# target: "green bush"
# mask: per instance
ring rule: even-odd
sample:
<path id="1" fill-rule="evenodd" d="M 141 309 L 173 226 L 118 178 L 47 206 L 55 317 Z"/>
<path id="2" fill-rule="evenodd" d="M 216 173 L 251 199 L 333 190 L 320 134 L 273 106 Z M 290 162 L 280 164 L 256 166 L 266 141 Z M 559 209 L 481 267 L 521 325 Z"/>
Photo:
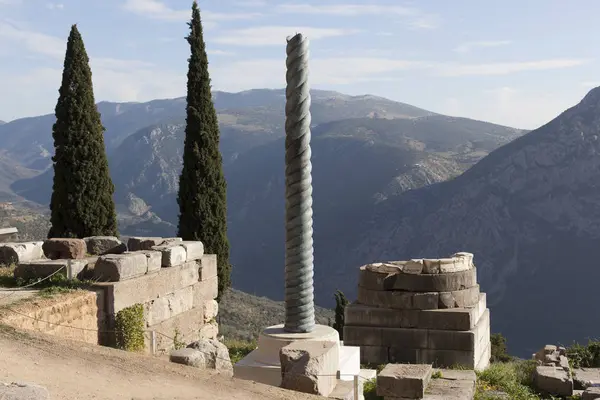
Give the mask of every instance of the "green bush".
<path id="1" fill-rule="evenodd" d="M 116 313 L 115 326 L 117 347 L 127 351 L 142 351 L 145 347 L 144 333 L 145 329 L 144 310 L 142 304 L 135 304 Z"/>
<path id="2" fill-rule="evenodd" d="M 224 343 L 229 350 L 229 354 L 232 364 L 234 364 L 238 362 L 255 349 L 258 347 L 256 341 L 230 340 L 228 340 Z"/>
<path id="3" fill-rule="evenodd" d="M 371 379 L 371 380 L 364 382 L 363 389 L 363 393 L 365 400 L 382 400 L 385 398 L 377 395 L 376 390 L 376 379 Z"/>
<path id="4" fill-rule="evenodd" d="M 496 333 L 491 335 L 490 340 L 491 338 L 491 362 L 510 362 L 513 358 L 507 353 L 506 338 L 500 333 Z"/>
<path id="5" fill-rule="evenodd" d="M 575 343 L 571 346 L 567 348 L 567 355 L 572 368 L 600 368 L 600 341 L 596 341 L 590 340 L 587 345 L 583 346 L 577 343 Z"/>
<path id="6" fill-rule="evenodd" d="M 485 393 L 492 390 L 498 390 L 507 393 L 511 400 L 539 400 L 541 399 L 532 387 L 533 372 L 536 366 L 535 361 L 531 360 L 525 361 L 495 363 L 482 372 L 477 372 L 477 390 L 475 400 L 491 400 L 495 398 Z"/>

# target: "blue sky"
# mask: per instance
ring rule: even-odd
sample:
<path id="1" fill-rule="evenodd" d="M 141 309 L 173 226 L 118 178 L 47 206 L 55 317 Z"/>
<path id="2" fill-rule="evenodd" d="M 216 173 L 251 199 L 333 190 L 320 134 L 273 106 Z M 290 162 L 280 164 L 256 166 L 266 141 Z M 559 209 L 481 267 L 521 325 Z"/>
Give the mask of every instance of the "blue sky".
<path id="1" fill-rule="evenodd" d="M 311 86 L 351 94 L 375 94 L 437 112 L 479 119 L 522 128 L 535 128 L 576 103 L 592 88 L 600 84 L 598 57 L 600 1 L 578 0 L 577 5 L 555 0 L 505 0 L 501 2 L 469 0 L 437 0 L 404 2 L 396 0 L 355 1 L 345 0 L 278 1 L 272 0 L 200 0 L 214 90 L 237 91 L 261 87 L 278 88 L 285 86 L 285 37 L 300 31 L 311 40 Z M 61 0 L 53 3 L 42 0 L 0 0 L 0 119 L 7 120 L 53 112 L 57 97 L 66 42 L 71 24 L 77 23 L 91 60 L 96 100 L 137 101 L 184 96 L 189 47 L 184 39 L 190 14 L 191 0 Z"/>

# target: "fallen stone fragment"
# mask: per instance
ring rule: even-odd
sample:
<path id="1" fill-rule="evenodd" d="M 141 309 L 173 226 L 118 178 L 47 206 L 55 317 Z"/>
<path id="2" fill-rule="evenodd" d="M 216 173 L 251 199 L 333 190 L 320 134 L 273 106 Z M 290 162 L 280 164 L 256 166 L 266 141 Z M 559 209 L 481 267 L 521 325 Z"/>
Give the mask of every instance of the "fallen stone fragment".
<path id="1" fill-rule="evenodd" d="M 574 389 L 582 390 L 594 386 L 600 386 L 600 368 L 578 368 L 573 370 Z"/>
<path id="2" fill-rule="evenodd" d="M 58 259 L 82 259 L 86 257 L 87 247 L 86 243 L 83 239 L 63 238 L 54 238 L 44 241 L 42 248 L 46 257 L 53 260 Z"/>
<path id="3" fill-rule="evenodd" d="M 204 365 L 200 368 L 208 368 L 227 373 L 233 373 L 233 367 L 230 360 L 228 348 L 222 343 L 214 339 L 204 339 L 191 343 L 186 349 L 192 349 L 199 352 L 204 355 Z"/>
<path id="4" fill-rule="evenodd" d="M 0 399 L 5 400 L 45 400 L 50 398 L 48 391 L 45 387 L 33 384 L 25 383 L 9 383 L 11 384 L 0 383 Z"/>
<path id="5" fill-rule="evenodd" d="M 43 242 L 38 241 L 36 242 L 10 243 L 4 243 L 0 244 L 0 266 L 5 265 L 17 264 L 19 263 L 42 259 L 44 258 L 44 253 L 42 248 Z"/>
<path id="6" fill-rule="evenodd" d="M 540 392 L 551 395 L 560 396 L 571 396 L 573 393 L 573 381 L 568 370 L 566 370 L 560 367 L 552 366 L 537 366 L 534 375 L 534 385 Z"/>
<path id="7" fill-rule="evenodd" d="M 102 282 L 115 282 L 135 278 L 146 274 L 148 270 L 148 259 L 144 253 L 137 253 L 133 253 L 115 254 L 111 254 L 100 256 L 93 270 L 95 280 Z"/>
<path id="8" fill-rule="evenodd" d="M 425 364 L 416 364 L 412 365 L 406 364 L 388 364 L 380 373 L 377 378 L 377 396 L 417 399 L 424 398 L 425 391 L 431 379 L 433 369 L 431 365 Z"/>
<path id="9" fill-rule="evenodd" d="M 127 246 L 120 240 L 116 237 L 112 236 L 95 236 L 91 237 L 83 238 L 87 246 L 87 253 L 93 255 L 117 254 L 121 254 L 127 251 Z"/>

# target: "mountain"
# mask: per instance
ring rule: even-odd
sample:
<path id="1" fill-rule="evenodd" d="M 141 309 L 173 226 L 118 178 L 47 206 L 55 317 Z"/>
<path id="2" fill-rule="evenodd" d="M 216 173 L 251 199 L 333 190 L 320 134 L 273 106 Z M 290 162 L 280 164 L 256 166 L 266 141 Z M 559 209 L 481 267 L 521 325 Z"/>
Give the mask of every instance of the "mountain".
<path id="1" fill-rule="evenodd" d="M 321 252 L 320 267 L 327 270 L 329 278 L 350 275 L 344 283 L 320 280 L 320 291 L 329 292 L 341 286 L 351 299 L 356 293 L 356 267 L 364 263 L 379 260 L 443 257 L 462 250 L 474 253 L 480 282 L 486 292 L 492 313 L 492 330 L 508 336 L 511 352 L 527 357 L 544 343 L 569 343 L 595 337 L 600 329 L 595 298 L 600 271 L 593 265 L 600 255 L 600 141 L 600 88 L 595 88 L 579 103 L 545 125 L 495 150 L 461 175 L 451 180 L 404 193 L 377 204 L 369 218 L 356 228 L 361 233 L 339 242 L 331 241 L 327 252 Z"/>

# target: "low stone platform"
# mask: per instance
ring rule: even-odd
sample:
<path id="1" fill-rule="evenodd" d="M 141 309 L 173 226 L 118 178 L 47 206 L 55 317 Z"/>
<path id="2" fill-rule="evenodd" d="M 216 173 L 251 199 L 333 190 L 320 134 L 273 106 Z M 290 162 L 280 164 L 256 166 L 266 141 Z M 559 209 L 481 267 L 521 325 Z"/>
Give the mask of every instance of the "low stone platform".
<path id="1" fill-rule="evenodd" d="M 447 367 L 458 364 L 469 368 L 484 369 L 488 366 L 491 352 L 490 335 L 490 314 L 487 308 L 485 293 L 481 293 L 476 278 L 476 269 L 473 263 L 473 255 L 469 253 L 457 253 L 450 258 L 434 260 L 426 259 L 369 264 L 361 267 L 359 273 L 358 302 L 346 306 L 344 336 L 346 345 L 361 346 L 361 362 L 375 364 L 395 363 L 432 364 L 437 367 Z"/>
<path id="2" fill-rule="evenodd" d="M 380 374 L 377 379 L 377 394 L 387 400 L 413 399 L 436 400 L 473 400 L 476 387 L 476 376 L 474 371 L 464 370 L 433 369 L 428 365 L 400 365 L 389 364 Z"/>

